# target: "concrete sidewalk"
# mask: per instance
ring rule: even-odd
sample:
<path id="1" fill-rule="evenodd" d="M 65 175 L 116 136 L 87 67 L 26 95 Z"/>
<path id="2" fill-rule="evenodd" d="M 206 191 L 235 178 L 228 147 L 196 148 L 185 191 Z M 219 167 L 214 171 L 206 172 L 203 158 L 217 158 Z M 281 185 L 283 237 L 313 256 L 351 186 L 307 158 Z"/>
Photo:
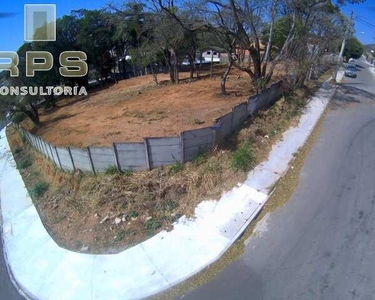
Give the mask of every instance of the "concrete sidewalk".
<path id="1" fill-rule="evenodd" d="M 295 152 L 303 145 L 327 106 L 337 88 L 326 83 L 310 101 L 297 127 L 291 128 L 285 132 L 281 141 L 274 145 L 268 159 L 251 171 L 246 181 L 223 195 L 219 201 L 203 201 L 196 209 L 194 219 L 181 218 L 170 232 L 162 232 L 140 244 L 115 255 L 94 255 L 77 253 L 60 248 L 53 240 L 45 229 L 29 196 L 11 154 L 4 130 L 0 134 L 0 186 L 2 226 L 6 259 L 14 278 L 25 293 L 36 299 L 112 299 L 140 299 L 165 290 L 195 274 L 219 258 L 236 240 L 261 209 L 267 200 L 270 193 L 270 189 L 287 170 Z"/>

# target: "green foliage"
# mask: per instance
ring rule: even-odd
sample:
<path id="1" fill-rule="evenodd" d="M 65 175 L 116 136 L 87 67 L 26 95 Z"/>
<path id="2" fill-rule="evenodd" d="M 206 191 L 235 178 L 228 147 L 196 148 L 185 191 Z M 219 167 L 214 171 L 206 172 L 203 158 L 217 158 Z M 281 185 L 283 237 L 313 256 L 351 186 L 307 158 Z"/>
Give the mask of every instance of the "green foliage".
<path id="1" fill-rule="evenodd" d="M 12 122 L 18 124 L 22 122 L 26 117 L 26 115 L 24 113 L 20 112 L 16 112 L 12 115 L 11 120 Z"/>
<path id="2" fill-rule="evenodd" d="M 28 167 L 32 165 L 32 162 L 27 158 L 23 158 L 17 162 L 17 168 L 21 170 L 22 169 L 28 168 Z"/>
<path id="3" fill-rule="evenodd" d="M 130 211 L 128 215 L 130 219 L 131 218 L 136 218 L 140 215 L 139 214 L 138 212 L 133 210 L 134 211 Z"/>
<path id="4" fill-rule="evenodd" d="M 124 170 L 122 174 L 124 176 L 128 177 L 132 175 L 134 173 L 130 170 Z"/>
<path id="5" fill-rule="evenodd" d="M 255 157 L 253 153 L 252 148 L 250 143 L 246 143 L 242 145 L 232 154 L 231 161 L 231 168 L 234 170 L 240 170 L 245 172 L 249 170 L 252 166 L 255 161 Z"/>
<path id="6" fill-rule="evenodd" d="M 30 190 L 30 194 L 32 198 L 37 198 L 35 199 L 42 197 L 47 190 L 48 190 L 49 186 L 49 184 L 43 181 L 39 181 L 41 182 L 37 182 Z"/>
<path id="7" fill-rule="evenodd" d="M 104 172 L 107 175 L 111 175 L 118 174 L 119 172 L 116 166 L 110 166 L 106 168 Z"/>
<path id="8" fill-rule="evenodd" d="M 178 202 L 171 200 L 167 200 L 162 203 L 162 205 L 164 210 L 168 211 L 172 211 L 178 207 Z"/>
<path id="9" fill-rule="evenodd" d="M 120 229 L 117 234 L 115 239 L 117 240 L 115 241 L 120 241 L 124 239 L 126 235 L 126 230 L 122 229 Z"/>
<path id="10" fill-rule="evenodd" d="M 175 222 L 183 216 L 181 213 L 177 213 L 171 217 L 171 220 L 173 224 Z"/>
<path id="11" fill-rule="evenodd" d="M 19 147 L 14 150 L 14 154 L 18 154 L 22 152 L 23 150 L 23 148 L 21 147 Z"/>
<path id="12" fill-rule="evenodd" d="M 357 59 L 361 57 L 364 52 L 364 47 L 362 43 L 355 37 L 351 37 L 353 38 L 348 39 L 344 50 L 344 55 L 347 59 L 352 58 Z"/>
<path id="13" fill-rule="evenodd" d="M 170 165 L 169 174 L 173 175 L 183 170 L 184 166 L 184 164 L 182 163 L 177 163 L 175 164 L 171 166 Z"/>
<path id="14" fill-rule="evenodd" d="M 200 165 L 206 162 L 208 158 L 208 153 L 207 151 L 203 151 L 201 150 L 196 157 L 193 162 L 195 163 L 193 164 Z"/>
<path id="15" fill-rule="evenodd" d="M 160 228 L 161 227 L 161 223 L 156 219 L 152 218 L 144 223 L 144 228 L 151 234 L 156 230 Z"/>

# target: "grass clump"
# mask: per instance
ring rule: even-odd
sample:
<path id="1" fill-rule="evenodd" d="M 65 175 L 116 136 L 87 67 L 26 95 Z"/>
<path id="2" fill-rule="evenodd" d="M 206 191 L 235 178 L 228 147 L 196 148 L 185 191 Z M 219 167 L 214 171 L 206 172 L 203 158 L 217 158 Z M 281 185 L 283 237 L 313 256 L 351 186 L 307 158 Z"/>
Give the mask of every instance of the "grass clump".
<path id="1" fill-rule="evenodd" d="M 130 211 L 128 215 L 130 218 L 136 218 L 140 215 L 139 214 L 138 212 L 133 210 L 134 211 Z"/>
<path id="2" fill-rule="evenodd" d="M 118 174 L 119 172 L 116 166 L 110 166 L 106 168 L 104 172 L 107 175 L 111 175 Z"/>
<path id="3" fill-rule="evenodd" d="M 207 151 L 203 151 L 201 150 L 196 157 L 193 162 L 195 163 L 193 164 L 200 165 L 206 162 L 208 158 L 208 153 Z"/>
<path id="4" fill-rule="evenodd" d="M 35 198 L 39 198 L 43 196 L 46 191 L 48 190 L 49 186 L 49 184 L 43 181 L 39 181 L 41 182 L 37 182 L 30 190 L 30 193 L 31 197 Z"/>
<path id="5" fill-rule="evenodd" d="M 158 220 L 154 219 L 150 219 L 144 223 L 144 227 L 146 231 L 150 234 L 154 233 L 153 232 L 161 227 L 161 223 Z"/>
<path id="6" fill-rule="evenodd" d="M 17 164 L 17 168 L 20 169 L 25 169 L 32 165 L 32 161 L 31 163 L 30 159 L 26 158 L 22 158 Z"/>
<path id="7" fill-rule="evenodd" d="M 177 163 L 171 166 L 170 167 L 169 174 L 173 175 L 183 170 L 184 166 L 183 163 Z"/>
<path id="8" fill-rule="evenodd" d="M 22 152 L 23 150 L 23 148 L 21 147 L 19 147 L 14 150 L 14 154 L 18 154 Z"/>
<path id="9" fill-rule="evenodd" d="M 124 170 L 122 174 L 127 177 L 131 176 L 133 173 L 131 170 Z"/>
<path id="10" fill-rule="evenodd" d="M 240 170 L 245 172 L 249 170 L 251 168 L 255 161 L 255 156 L 252 149 L 251 144 L 247 142 L 239 147 L 233 154 L 231 158 L 231 168 L 236 171 Z"/>
<path id="11" fill-rule="evenodd" d="M 126 234 L 126 230 L 122 229 L 120 229 L 117 234 L 115 239 L 117 240 L 115 241 L 121 241 L 125 238 Z"/>

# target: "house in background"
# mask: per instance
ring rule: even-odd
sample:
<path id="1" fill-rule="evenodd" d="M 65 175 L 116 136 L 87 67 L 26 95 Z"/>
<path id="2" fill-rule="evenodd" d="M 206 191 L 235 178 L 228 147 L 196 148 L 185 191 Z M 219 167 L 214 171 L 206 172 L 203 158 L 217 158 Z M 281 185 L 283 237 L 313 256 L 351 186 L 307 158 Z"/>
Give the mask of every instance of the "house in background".
<path id="1" fill-rule="evenodd" d="M 211 63 L 211 59 L 213 63 L 220 63 L 221 61 L 221 54 L 225 52 L 225 50 L 218 47 L 207 47 L 209 48 L 202 49 L 202 63 Z"/>

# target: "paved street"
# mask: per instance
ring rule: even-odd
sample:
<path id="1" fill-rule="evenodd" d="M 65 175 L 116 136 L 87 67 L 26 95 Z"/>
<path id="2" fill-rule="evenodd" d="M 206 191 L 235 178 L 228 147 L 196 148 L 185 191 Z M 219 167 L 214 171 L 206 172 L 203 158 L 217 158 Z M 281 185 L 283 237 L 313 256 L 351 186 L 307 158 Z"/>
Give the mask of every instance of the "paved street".
<path id="1" fill-rule="evenodd" d="M 375 80 L 368 70 L 368 66 L 362 62 L 358 62 L 358 79 L 345 78 L 345 82 L 336 94 L 323 124 L 319 138 L 310 153 L 300 175 L 300 182 L 291 199 L 285 206 L 266 216 L 259 225 L 260 230 L 257 236 L 250 239 L 241 258 L 231 264 L 210 282 L 184 295 L 183 299 L 247 299 L 251 300 L 266 299 L 328 299 L 374 299 L 375 291 L 375 117 Z"/>
<path id="2" fill-rule="evenodd" d="M 20 296 L 12 284 L 8 276 L 8 275 L 4 259 L 2 250 L 1 250 L 0 261 L 0 299 L 9 300 L 20 300 L 24 299 L 24 298 Z M 2 249 L 2 243 L 0 243 L 1 249 Z"/>

